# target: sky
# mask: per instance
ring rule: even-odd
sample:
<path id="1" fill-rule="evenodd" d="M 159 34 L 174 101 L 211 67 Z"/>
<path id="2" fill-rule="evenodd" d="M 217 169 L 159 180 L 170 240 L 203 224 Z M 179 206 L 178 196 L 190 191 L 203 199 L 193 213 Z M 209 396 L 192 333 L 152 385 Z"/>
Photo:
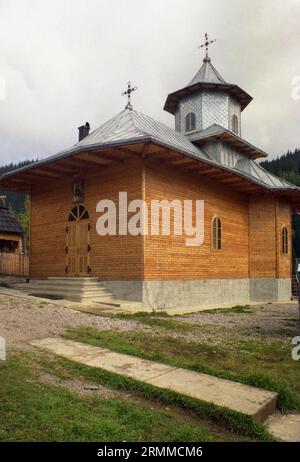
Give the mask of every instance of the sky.
<path id="1" fill-rule="evenodd" d="M 134 108 L 174 128 L 174 117 L 163 110 L 167 94 L 186 86 L 201 66 L 205 53 L 197 48 L 204 40 L 205 32 L 217 40 L 211 47 L 209 53 L 213 64 L 226 81 L 237 84 L 255 98 L 242 114 L 242 137 L 268 153 L 271 159 L 291 149 L 300 148 L 300 98 L 295 97 L 295 82 L 300 83 L 300 0 L 173 0 L 0 0 L 0 165 L 27 159 L 44 158 L 76 143 L 78 139 L 78 126 L 88 121 L 93 130 L 124 109 L 126 98 L 120 94 L 126 89 L 128 80 L 139 87 L 133 96 Z"/>

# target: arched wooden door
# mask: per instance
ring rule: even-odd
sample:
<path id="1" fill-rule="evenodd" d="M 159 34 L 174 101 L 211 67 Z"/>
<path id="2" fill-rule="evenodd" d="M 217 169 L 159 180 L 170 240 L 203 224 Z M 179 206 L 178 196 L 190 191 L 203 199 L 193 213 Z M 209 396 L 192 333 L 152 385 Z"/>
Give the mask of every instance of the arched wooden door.
<path id="1" fill-rule="evenodd" d="M 87 209 L 82 205 L 76 205 L 71 211 L 68 218 L 68 225 L 66 229 L 66 274 L 70 276 L 76 276 L 80 277 L 84 276 L 88 276 L 91 270 L 90 269 L 90 218 Z"/>

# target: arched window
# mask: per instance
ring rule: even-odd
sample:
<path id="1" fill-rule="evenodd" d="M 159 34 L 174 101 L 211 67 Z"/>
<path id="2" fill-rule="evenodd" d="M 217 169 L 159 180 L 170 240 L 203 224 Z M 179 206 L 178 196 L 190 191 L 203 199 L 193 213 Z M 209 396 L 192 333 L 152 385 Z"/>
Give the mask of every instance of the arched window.
<path id="1" fill-rule="evenodd" d="M 236 115 L 233 115 L 232 118 L 232 131 L 237 134 L 238 134 L 239 130 L 238 123 L 238 119 Z"/>
<path id="2" fill-rule="evenodd" d="M 212 225 L 212 246 L 213 250 L 221 250 L 222 244 L 222 228 L 221 221 L 217 216 L 213 218 Z"/>
<path id="3" fill-rule="evenodd" d="M 288 231 L 286 226 L 283 226 L 282 229 L 282 254 L 288 254 Z"/>
<path id="4" fill-rule="evenodd" d="M 82 205 L 76 205 L 71 211 L 68 218 L 68 222 L 72 222 L 82 220 L 89 219 L 89 214 L 86 208 Z"/>
<path id="5" fill-rule="evenodd" d="M 196 129 L 196 117 L 194 113 L 188 113 L 185 119 L 185 128 L 186 132 L 192 131 Z"/>

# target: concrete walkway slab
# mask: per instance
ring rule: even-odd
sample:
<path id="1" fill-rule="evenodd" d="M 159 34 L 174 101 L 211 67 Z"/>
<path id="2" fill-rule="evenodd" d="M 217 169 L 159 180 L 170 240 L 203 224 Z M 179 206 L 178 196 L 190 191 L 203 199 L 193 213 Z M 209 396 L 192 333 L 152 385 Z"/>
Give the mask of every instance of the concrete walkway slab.
<path id="1" fill-rule="evenodd" d="M 275 438 L 284 442 L 300 442 L 300 414 L 289 414 L 285 415 L 277 413 L 268 418 L 266 422 L 267 428 L 271 435 Z"/>
<path id="2" fill-rule="evenodd" d="M 174 370 L 168 374 L 149 380 L 148 383 L 163 388 L 168 388 L 178 393 L 204 401 L 208 401 L 213 403 L 242 413 L 251 416 L 256 420 L 262 422 L 269 415 L 274 412 L 277 401 L 277 394 L 272 392 L 245 385 L 240 383 L 218 378 L 213 376 L 184 369 Z"/>
<path id="3" fill-rule="evenodd" d="M 228 408 L 251 417 L 258 421 L 262 421 L 275 410 L 277 399 L 277 393 L 264 390 L 208 375 L 147 360 L 125 354 L 114 352 L 110 350 L 59 338 L 49 338 L 30 342 L 33 346 L 49 350 L 56 354 L 92 367 L 98 368 L 150 384 L 156 387 L 173 391 L 203 401 Z"/>

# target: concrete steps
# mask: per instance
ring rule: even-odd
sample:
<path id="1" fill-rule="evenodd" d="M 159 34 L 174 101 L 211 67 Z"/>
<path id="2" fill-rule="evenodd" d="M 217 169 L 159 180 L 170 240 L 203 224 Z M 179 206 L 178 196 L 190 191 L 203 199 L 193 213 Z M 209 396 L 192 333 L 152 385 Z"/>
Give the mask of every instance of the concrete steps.
<path id="1" fill-rule="evenodd" d="M 13 288 L 24 292 L 31 295 L 47 297 L 47 294 L 51 300 L 51 298 L 60 298 L 77 302 L 103 302 L 105 301 L 114 303 L 112 295 L 101 283 L 98 278 L 47 278 L 49 279 L 37 280 L 32 280 L 28 283 L 18 284 L 13 284 Z"/>
<path id="2" fill-rule="evenodd" d="M 277 412 L 274 414 L 269 416 L 266 422 L 267 429 L 273 437 L 279 441 L 288 442 L 300 442 L 300 413 L 296 413 L 282 414 Z"/>

